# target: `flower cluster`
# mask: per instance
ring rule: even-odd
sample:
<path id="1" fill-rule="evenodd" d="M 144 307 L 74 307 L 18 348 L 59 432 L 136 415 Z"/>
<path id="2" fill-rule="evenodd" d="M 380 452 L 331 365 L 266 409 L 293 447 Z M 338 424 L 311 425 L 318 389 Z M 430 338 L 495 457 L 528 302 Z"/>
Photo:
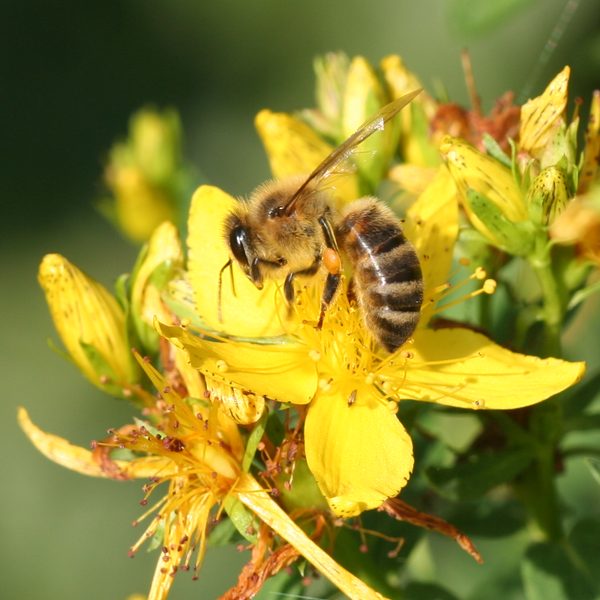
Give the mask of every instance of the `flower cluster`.
<path id="1" fill-rule="evenodd" d="M 166 598 L 177 569 L 198 571 L 212 536 L 229 529 L 229 539 L 250 544 L 253 557 L 226 598 L 252 598 L 265 580 L 303 558 L 351 598 L 381 598 L 380 594 L 335 561 L 336 541 L 345 524 L 374 508 L 398 516 L 398 496 L 418 469 L 410 432 L 397 415 L 411 400 L 466 410 L 527 409 L 525 428 L 509 417 L 504 432 L 493 439 L 500 456 L 515 449 L 514 432 L 520 430 L 518 449 L 540 447 L 534 406 L 574 385 L 583 376 L 584 364 L 561 359 L 561 329 L 567 315 L 598 286 L 586 283 L 598 263 L 598 172 L 600 95 L 595 94 L 583 149 L 577 147 L 578 116 L 566 119 L 569 70 L 565 68 L 540 96 L 518 108 L 506 94 L 489 114 L 436 100 L 425 91 L 351 153 L 324 189 L 333 215 L 363 194 L 376 194 L 392 207 L 421 265 L 424 292 L 418 327 L 405 343 L 391 354 L 381 347 L 363 319 L 367 307 L 358 305 L 350 271 L 342 274 L 341 285 L 319 324 L 327 261 L 298 282 L 292 302 L 287 301 L 283 275 L 255 285 L 224 232 L 240 201 L 213 186 L 202 186 L 193 194 L 187 224 L 186 252 L 162 191 L 181 178 L 174 117 L 143 113 L 133 120 L 131 141 L 116 147 L 106 177 L 118 201 L 120 226 L 135 239 L 148 239 L 131 274 L 120 279 L 115 296 L 60 255 L 45 256 L 38 273 L 57 331 L 73 361 L 93 384 L 113 395 L 131 400 L 142 413 L 130 424 L 120 426 L 88 452 L 37 428 L 22 408 L 19 423 L 38 449 L 53 460 L 80 473 L 109 478 L 149 478 L 143 490 L 152 520 L 132 551 L 151 538 L 162 548 L 148 598 Z M 307 175 L 381 107 L 421 87 L 397 55 L 381 61 L 382 79 L 365 59 L 335 54 L 317 61 L 317 108 L 290 115 L 263 110 L 255 118 L 275 179 Z M 399 517 L 465 541 L 455 529 L 418 511 Z M 522 290 L 504 274 L 515 260 L 532 272 L 533 290 Z M 502 483 L 513 483 L 546 454 L 530 451 Z M 553 527 L 533 506 L 532 516 L 548 534 Z M 520 307 L 520 314 L 510 321 L 504 296 Z M 481 418 L 479 449 L 486 450 L 486 418 Z M 455 316 L 457 306 L 472 315 L 460 323 Z M 546 435 L 546 447 L 556 450 L 557 439 Z M 140 215 L 153 218 L 139 231 Z"/>

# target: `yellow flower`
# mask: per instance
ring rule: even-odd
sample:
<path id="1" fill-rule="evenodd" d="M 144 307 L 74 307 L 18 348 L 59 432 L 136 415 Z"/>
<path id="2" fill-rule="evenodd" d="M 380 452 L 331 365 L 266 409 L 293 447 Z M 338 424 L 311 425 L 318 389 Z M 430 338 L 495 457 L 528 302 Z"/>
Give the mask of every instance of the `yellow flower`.
<path id="1" fill-rule="evenodd" d="M 57 254 L 48 254 L 43 259 L 39 267 L 38 280 L 44 291 L 54 324 L 68 352 L 75 363 L 87 378 L 96 386 L 115 395 L 128 395 L 128 387 L 137 381 L 139 369 L 132 359 L 126 331 L 124 312 L 115 299 L 102 285 L 87 276 L 62 256 Z"/>
<path id="2" fill-rule="evenodd" d="M 139 456 L 130 461 L 105 459 L 99 462 L 91 451 L 74 446 L 64 439 L 43 432 L 32 423 L 24 409 L 19 410 L 19 423 L 34 445 L 51 460 L 78 472 L 91 476 L 121 478 L 152 478 L 145 488 L 145 503 L 156 489 L 166 485 L 164 496 L 150 507 L 140 520 L 153 515 L 152 521 L 131 549 L 133 555 L 145 540 L 160 536 L 161 550 L 147 600 L 163 600 L 167 597 L 178 569 L 192 569 L 198 574 L 206 549 L 209 527 L 224 509 L 230 513 L 244 511 L 244 506 L 302 555 L 351 599 L 383 600 L 382 596 L 341 567 L 302 531 L 254 478 L 242 469 L 243 443 L 236 425 L 209 403 L 184 399 L 166 384 L 161 374 L 148 364 L 144 364 L 144 369 L 156 387 L 161 390 L 154 412 L 161 416 L 157 425 L 132 425 L 113 432 L 110 442 L 102 442 L 104 446 L 129 449 Z M 240 532 L 251 537 L 251 532 Z"/>
<path id="3" fill-rule="evenodd" d="M 191 364 L 204 373 L 278 401 L 308 406 L 304 433 L 307 462 L 334 514 L 347 517 L 378 506 L 398 493 L 410 477 L 413 461 L 411 440 L 396 416 L 397 401 L 408 398 L 473 409 L 516 408 L 536 403 L 575 383 L 582 376 L 583 364 L 516 354 L 498 346 L 484 336 L 464 328 L 433 330 L 426 327 L 437 288 L 446 280 L 457 230 L 456 201 L 452 185 L 443 194 L 443 174 L 432 192 L 418 203 L 406 228 L 425 269 L 426 300 L 420 325 L 411 340 L 390 356 L 378 348 L 365 327 L 357 307 L 349 303 L 345 293 L 340 293 L 328 312 L 321 330 L 314 327 L 319 310 L 319 286 L 311 286 L 300 292 L 292 315 L 288 315 L 281 292 L 274 282 L 260 291 L 247 282 L 235 263 L 232 270 L 237 294 L 227 293 L 228 281 L 222 286 L 222 321 L 218 320 L 217 307 L 219 272 L 230 256 L 222 234 L 223 222 L 237 201 L 218 189 L 204 185 L 194 195 L 189 225 L 190 256 L 204 249 L 203 260 L 190 260 L 189 275 L 195 294 L 196 309 L 202 322 L 216 334 L 194 335 L 192 328 L 158 325 L 160 333 L 188 352 Z M 441 267 L 435 267 L 438 253 Z"/>

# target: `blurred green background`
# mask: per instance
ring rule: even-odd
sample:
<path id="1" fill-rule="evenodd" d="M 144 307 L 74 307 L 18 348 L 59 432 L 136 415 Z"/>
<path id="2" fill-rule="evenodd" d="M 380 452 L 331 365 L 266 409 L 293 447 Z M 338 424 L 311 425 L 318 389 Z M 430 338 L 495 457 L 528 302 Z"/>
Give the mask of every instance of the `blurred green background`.
<path id="1" fill-rule="evenodd" d="M 130 408 L 95 391 L 74 368 L 48 349 L 47 338 L 56 338 L 36 276 L 38 262 L 46 252 L 59 252 L 107 285 L 131 267 L 137 250 L 119 237 L 92 207 L 100 193 L 102 164 L 113 139 L 125 136 L 129 114 L 144 105 L 176 107 L 181 113 L 188 159 L 205 179 L 240 195 L 268 176 L 267 164 L 253 128 L 253 115 L 263 107 L 287 111 L 313 105 L 312 57 L 333 49 L 363 55 L 375 62 L 388 53 L 399 53 L 430 90 L 443 81 L 451 98 L 467 103 L 459 55 L 462 47 L 470 48 L 478 88 L 486 108 L 507 88 L 520 92 L 531 82 L 530 94 L 538 93 L 553 74 L 568 62 L 573 67 L 572 92 L 588 97 L 600 74 L 600 15 L 597 0 L 502 0 L 496 1 L 460 0 L 339 0 L 194 2 L 190 0 L 110 0 L 86 2 L 66 1 L 51 3 L 29 1 L 6 3 L 3 10 L 1 111 L 3 119 L 2 194 L 2 364 L 5 393 L 1 406 L 3 486 L 0 517 L 3 598 L 122 599 L 132 592 L 146 592 L 157 555 L 140 552 L 132 562 L 125 553 L 140 533 L 129 525 L 142 511 L 140 482 L 121 483 L 88 479 L 55 466 L 36 452 L 16 426 L 16 405 L 25 405 L 38 425 L 82 445 L 130 419 Z M 245 556 L 224 549 L 210 550 L 200 582 L 179 574 L 171 598 L 214 598 L 232 583 Z M 566 5 L 576 9 L 548 63 L 538 62 Z"/>

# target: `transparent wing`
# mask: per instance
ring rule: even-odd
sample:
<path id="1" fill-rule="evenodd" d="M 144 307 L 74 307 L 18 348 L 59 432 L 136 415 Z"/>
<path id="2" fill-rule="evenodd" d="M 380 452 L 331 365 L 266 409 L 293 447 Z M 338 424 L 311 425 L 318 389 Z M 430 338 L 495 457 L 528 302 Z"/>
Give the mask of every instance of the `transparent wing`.
<path id="1" fill-rule="evenodd" d="M 338 165 L 349 158 L 360 144 L 374 133 L 383 130 L 385 123 L 394 117 L 422 91 L 421 88 L 406 94 L 381 108 L 373 117 L 368 120 L 356 131 L 332 152 L 317 166 L 293 195 L 283 209 L 284 214 L 291 215 L 304 192 L 310 184 L 318 185 L 323 180 L 331 175 Z"/>

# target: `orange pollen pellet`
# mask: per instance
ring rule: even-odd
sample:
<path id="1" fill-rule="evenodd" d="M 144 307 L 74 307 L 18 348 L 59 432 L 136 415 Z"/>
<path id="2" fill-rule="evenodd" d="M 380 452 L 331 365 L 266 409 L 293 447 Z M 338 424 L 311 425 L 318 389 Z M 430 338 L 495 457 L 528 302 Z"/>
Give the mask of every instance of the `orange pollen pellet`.
<path id="1" fill-rule="evenodd" d="M 341 260 L 339 255 L 337 251 L 331 248 L 326 248 L 323 254 L 323 264 L 329 273 L 334 274 L 340 273 L 341 269 Z"/>

